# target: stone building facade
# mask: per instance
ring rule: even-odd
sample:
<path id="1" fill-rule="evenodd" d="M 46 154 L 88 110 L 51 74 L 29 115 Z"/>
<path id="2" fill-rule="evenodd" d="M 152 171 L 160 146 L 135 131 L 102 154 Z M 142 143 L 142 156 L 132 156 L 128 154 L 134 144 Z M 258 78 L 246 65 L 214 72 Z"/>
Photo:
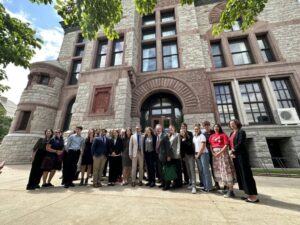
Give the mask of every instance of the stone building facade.
<path id="1" fill-rule="evenodd" d="M 133 1 L 123 0 L 124 17 L 116 28 L 120 36 L 119 40 L 111 41 L 107 40 L 101 30 L 96 41 L 85 41 L 77 28 L 65 28 L 65 35 L 58 58 L 54 61 L 39 62 L 31 65 L 28 84 L 22 95 L 10 132 L 5 138 L 0 148 L 0 160 L 4 159 L 10 163 L 23 163 L 28 161 L 32 147 L 38 138 L 42 136 L 45 128 L 61 128 L 67 131 L 79 124 L 87 128 L 127 128 L 140 124 L 144 127 L 162 123 L 166 129 L 170 123 L 178 126 L 184 120 L 191 130 L 193 125 L 207 120 L 224 124 L 233 118 L 238 118 L 242 123 L 247 133 L 248 148 L 252 165 L 256 167 L 279 167 L 278 162 L 270 157 L 281 157 L 285 167 L 299 167 L 300 149 L 300 128 L 298 119 L 300 98 L 300 3 L 294 0 L 269 0 L 265 10 L 258 16 L 255 25 L 243 32 L 240 28 L 241 18 L 227 31 L 216 37 L 212 36 L 212 27 L 217 21 L 226 3 L 216 0 L 210 1 L 200 0 L 189 6 L 181 6 L 178 0 L 159 0 L 153 15 L 140 17 L 134 9 Z M 290 125 L 283 125 L 278 113 L 281 108 L 288 112 L 297 110 Z"/>

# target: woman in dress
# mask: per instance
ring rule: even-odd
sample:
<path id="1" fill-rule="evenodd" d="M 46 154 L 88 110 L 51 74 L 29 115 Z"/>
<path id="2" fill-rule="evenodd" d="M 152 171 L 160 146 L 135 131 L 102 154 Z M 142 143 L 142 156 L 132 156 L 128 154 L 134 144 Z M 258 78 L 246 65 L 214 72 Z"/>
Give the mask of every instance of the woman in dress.
<path id="1" fill-rule="evenodd" d="M 152 128 L 151 127 L 147 127 L 145 130 L 145 135 L 143 141 L 144 156 L 145 158 L 147 168 L 148 176 L 148 183 L 145 185 L 152 187 L 156 186 L 155 185 L 155 166 L 156 154 L 155 150 L 156 146 L 156 136 L 155 136 Z"/>
<path id="2" fill-rule="evenodd" d="M 118 180 L 120 172 L 121 169 L 122 171 L 122 161 L 121 154 L 123 146 L 122 141 L 117 130 L 113 130 L 112 132 L 112 136 L 110 149 L 109 162 L 109 177 L 108 181 L 109 181 L 108 185 L 111 186 L 113 186 Z"/>
<path id="3" fill-rule="evenodd" d="M 46 146 L 48 142 L 49 142 L 53 135 L 53 130 L 51 129 L 46 129 L 44 133 L 45 137 L 38 140 L 33 149 L 32 158 L 32 165 L 29 177 L 29 180 L 26 189 L 29 190 L 33 190 L 37 188 L 40 188 L 39 184 L 42 176 L 43 174 L 43 170 L 41 169 L 41 165 L 43 161 L 44 157 L 46 153 Z"/>
<path id="4" fill-rule="evenodd" d="M 79 185 L 87 185 L 88 183 L 88 179 L 91 173 L 92 166 L 93 164 L 93 160 L 91 148 L 95 135 L 95 131 L 94 129 L 90 129 L 88 132 L 88 136 L 85 141 L 85 145 L 84 150 L 82 157 L 81 164 L 81 180 Z M 87 173 L 87 175 L 84 181 L 84 178 L 85 170 Z"/>
<path id="5" fill-rule="evenodd" d="M 130 139 L 132 135 L 132 131 L 131 128 L 127 128 L 126 130 L 122 130 L 122 132 L 121 137 L 123 142 L 122 157 L 123 175 L 123 181 L 122 185 L 128 185 L 129 177 L 130 177 L 131 169 L 132 162 L 129 156 L 129 145 Z"/>
<path id="6" fill-rule="evenodd" d="M 233 168 L 231 159 L 228 152 L 229 141 L 227 135 L 224 133 L 220 124 L 215 124 L 214 127 L 214 131 L 215 133 L 210 135 L 209 140 L 211 150 L 213 158 L 213 169 L 214 175 L 216 182 L 220 183 L 229 188 L 228 192 L 223 196 L 226 197 L 234 197 L 233 186 L 236 179 L 235 178 L 235 172 Z"/>
<path id="7" fill-rule="evenodd" d="M 180 131 L 181 147 L 180 145 L 182 159 L 183 158 L 184 158 L 187 171 L 189 179 L 189 184 L 188 189 L 190 189 L 192 190 L 192 194 L 196 194 L 196 183 L 195 164 L 195 150 L 193 142 L 193 138 L 188 132 L 186 129 L 181 129 Z"/>
<path id="8" fill-rule="evenodd" d="M 252 171 L 250 166 L 248 153 L 246 147 L 246 132 L 242 128 L 242 124 L 237 120 L 235 119 L 230 121 L 229 126 L 233 130 L 230 135 L 230 145 L 232 154 L 231 155 L 233 159 L 234 164 L 237 175 L 237 178 L 240 190 L 244 190 L 248 197 L 242 197 L 243 200 L 250 203 L 256 203 L 260 201 L 257 196 L 257 192 L 256 183 L 253 177 Z"/>
<path id="9" fill-rule="evenodd" d="M 55 174 L 56 170 L 61 170 L 61 168 L 63 157 L 64 141 L 62 135 L 62 133 L 60 129 L 59 129 L 54 132 L 55 136 L 47 143 L 46 148 L 46 153 L 44 159 L 42 163 L 41 168 L 44 172 L 43 173 L 43 183 L 42 187 L 52 187 L 54 186 L 50 183 L 52 179 Z"/>

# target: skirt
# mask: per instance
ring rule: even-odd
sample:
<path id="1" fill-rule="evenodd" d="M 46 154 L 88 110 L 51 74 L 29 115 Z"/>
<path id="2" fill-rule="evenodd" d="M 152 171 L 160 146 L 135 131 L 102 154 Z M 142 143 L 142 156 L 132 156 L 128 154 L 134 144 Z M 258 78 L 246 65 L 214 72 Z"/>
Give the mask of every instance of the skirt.
<path id="1" fill-rule="evenodd" d="M 234 184 L 236 181 L 236 175 L 232 160 L 231 159 L 227 151 L 228 150 L 224 151 L 223 155 L 216 157 L 213 156 L 213 169 L 216 182 L 219 182 L 226 186 L 230 185 L 234 185 Z M 220 152 L 221 150 L 221 148 L 213 148 L 213 152 L 216 153 Z"/>
<path id="2" fill-rule="evenodd" d="M 45 156 L 41 165 L 41 169 L 44 171 L 59 170 L 61 170 L 62 166 L 62 161 L 58 158 L 57 154 L 53 153 L 51 153 L 47 152 Z"/>

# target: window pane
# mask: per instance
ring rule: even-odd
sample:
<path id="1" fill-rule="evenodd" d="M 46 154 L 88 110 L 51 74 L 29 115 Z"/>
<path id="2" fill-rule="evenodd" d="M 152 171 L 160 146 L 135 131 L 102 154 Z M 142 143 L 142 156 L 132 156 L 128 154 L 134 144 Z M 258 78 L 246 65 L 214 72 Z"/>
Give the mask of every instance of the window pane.
<path id="1" fill-rule="evenodd" d="M 152 30 L 143 30 L 143 35 L 142 39 L 145 40 L 155 39 L 156 37 L 155 29 L 150 29 Z"/>
<path id="2" fill-rule="evenodd" d="M 161 13 L 161 22 L 168 22 L 173 21 L 175 20 L 174 11 L 170 11 L 172 12 L 165 12 Z"/>
<path id="3" fill-rule="evenodd" d="M 261 51 L 264 61 L 265 62 L 270 62 L 274 61 L 272 54 L 270 50 L 265 50 Z"/>
<path id="4" fill-rule="evenodd" d="M 99 43 L 98 55 L 99 54 L 107 54 L 107 42 L 102 42 L 104 43 Z"/>
<path id="5" fill-rule="evenodd" d="M 118 41 L 115 41 L 114 44 L 114 52 L 118 52 L 123 51 L 124 43 L 124 41 L 122 40 Z"/>
<path id="6" fill-rule="evenodd" d="M 151 14 L 151 15 L 144 16 L 143 19 L 143 25 L 151 25 L 155 24 L 155 14 Z"/>
<path id="7" fill-rule="evenodd" d="M 164 69 L 178 68 L 178 59 L 177 55 L 172 55 L 174 56 L 170 56 L 164 57 L 163 62 L 164 60 Z"/>
<path id="8" fill-rule="evenodd" d="M 80 72 L 81 65 L 81 61 L 79 62 L 74 62 L 73 67 L 72 73 L 76 73 L 75 72 L 77 73 Z"/>
<path id="9" fill-rule="evenodd" d="M 211 45 L 213 57 L 215 55 L 221 55 L 221 50 L 220 43 L 214 43 L 212 44 Z"/>
<path id="10" fill-rule="evenodd" d="M 251 58 L 248 52 L 243 52 L 241 53 L 237 53 L 232 55 L 234 64 L 235 65 L 251 64 L 252 63 Z"/>
<path id="11" fill-rule="evenodd" d="M 22 111 L 21 113 L 20 124 L 17 130 L 26 130 L 29 120 L 31 113 L 30 111 Z"/>
<path id="12" fill-rule="evenodd" d="M 147 47 L 143 47 L 143 56 L 144 60 L 145 58 L 149 58 L 156 57 L 156 47 L 154 46 L 145 46 Z"/>
<path id="13" fill-rule="evenodd" d="M 175 43 L 166 43 L 168 44 L 163 44 L 163 56 L 171 55 L 173 54 L 177 54 L 177 44 Z"/>
<path id="14" fill-rule="evenodd" d="M 79 34 L 77 43 L 81 43 L 85 42 L 85 40 L 83 36 L 81 35 L 83 34 Z"/>
<path id="15" fill-rule="evenodd" d="M 172 106 L 172 104 L 168 98 L 162 98 L 162 106 Z"/>
<path id="16" fill-rule="evenodd" d="M 171 36 L 176 35 L 176 30 L 175 26 L 170 26 L 172 27 L 162 27 L 162 37 Z"/>
<path id="17" fill-rule="evenodd" d="M 241 52 L 244 51 L 248 51 L 247 47 L 245 43 L 245 40 L 240 40 L 238 41 L 234 41 L 230 42 L 230 47 L 231 53 Z"/>
<path id="18" fill-rule="evenodd" d="M 76 51 L 75 56 L 83 56 L 84 50 L 84 46 L 78 46 L 80 47 L 76 47 Z"/>
<path id="19" fill-rule="evenodd" d="M 161 115 L 162 114 L 161 109 L 156 109 L 152 110 L 152 115 Z"/>
<path id="20" fill-rule="evenodd" d="M 156 59 L 144 59 L 143 62 L 143 72 L 150 71 L 155 71 L 156 69 Z"/>
<path id="21" fill-rule="evenodd" d="M 123 52 L 119 53 L 115 53 L 114 56 L 114 61 L 113 59 L 114 64 L 112 65 L 122 65 L 123 59 Z"/>
<path id="22" fill-rule="evenodd" d="M 214 63 L 213 61 L 215 67 L 217 68 L 221 68 L 224 67 L 224 61 L 222 56 L 214 56 L 213 59 Z"/>
<path id="23" fill-rule="evenodd" d="M 97 57 L 96 62 L 96 66 L 97 68 L 101 68 L 105 67 L 106 59 L 106 55 L 102 55 L 104 56 Z"/>
<path id="24" fill-rule="evenodd" d="M 171 114 L 172 112 L 172 110 L 170 109 L 162 109 L 162 114 Z"/>

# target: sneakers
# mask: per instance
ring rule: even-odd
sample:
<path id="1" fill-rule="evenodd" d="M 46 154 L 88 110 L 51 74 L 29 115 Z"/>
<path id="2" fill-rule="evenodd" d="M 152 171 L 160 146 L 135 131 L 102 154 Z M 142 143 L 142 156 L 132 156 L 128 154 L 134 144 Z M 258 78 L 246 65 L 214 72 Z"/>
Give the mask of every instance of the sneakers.
<path id="1" fill-rule="evenodd" d="M 192 194 L 196 194 L 196 188 L 194 187 L 192 187 L 192 193 L 191 191 Z"/>
<path id="2" fill-rule="evenodd" d="M 187 188 L 188 190 L 192 190 L 193 186 L 191 185 L 190 184 Z"/>
<path id="3" fill-rule="evenodd" d="M 233 191 L 229 191 L 223 196 L 226 198 L 234 198 L 235 196 L 234 192 Z"/>

